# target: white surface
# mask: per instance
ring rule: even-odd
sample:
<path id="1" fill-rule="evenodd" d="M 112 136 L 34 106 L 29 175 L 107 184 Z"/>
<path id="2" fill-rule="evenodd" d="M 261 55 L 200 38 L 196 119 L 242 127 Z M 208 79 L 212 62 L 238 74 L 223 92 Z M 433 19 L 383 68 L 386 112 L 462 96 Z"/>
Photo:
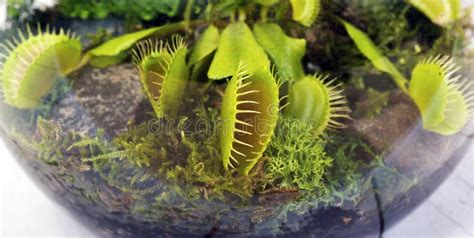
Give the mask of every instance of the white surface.
<path id="1" fill-rule="evenodd" d="M 2 29 L 6 26 L 7 14 L 7 6 L 6 1 L 8 0 L 0 0 L 0 29 Z"/>
<path id="2" fill-rule="evenodd" d="M 4 143 L 0 140 L 0 181 L 1 185 L 0 190 L 0 237 L 10 238 L 29 237 L 82 237 L 87 238 L 94 236 L 77 222 L 64 210 L 54 203 L 39 190 L 11 156 L 5 147 Z"/>
<path id="3" fill-rule="evenodd" d="M 388 237 L 392 238 L 399 237 L 474 237 L 474 147 L 471 147 L 467 157 L 463 159 L 446 181 L 419 207 L 415 211 L 386 233 L 383 237 Z"/>
<path id="4" fill-rule="evenodd" d="M 0 192 L 0 237 L 10 238 L 25 237 L 78 237 L 89 238 L 94 236 L 80 224 L 71 218 L 68 213 L 48 199 L 30 180 L 11 156 L 0 140 L 0 179 L 1 183 Z M 430 198 L 407 218 L 386 233 L 383 237 L 474 237 L 474 148 L 471 148 L 469 156 L 462 161 L 454 172 Z"/>

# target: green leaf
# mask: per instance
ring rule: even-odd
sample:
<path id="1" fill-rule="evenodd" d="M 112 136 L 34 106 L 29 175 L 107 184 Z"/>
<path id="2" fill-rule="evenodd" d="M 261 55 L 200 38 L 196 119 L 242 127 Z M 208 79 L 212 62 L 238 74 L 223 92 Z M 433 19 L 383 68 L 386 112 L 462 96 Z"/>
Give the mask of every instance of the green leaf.
<path id="1" fill-rule="evenodd" d="M 240 63 L 242 62 L 247 65 L 246 69 L 248 73 L 252 73 L 258 70 L 269 70 L 270 64 L 267 56 L 262 48 L 258 44 L 248 26 L 244 22 L 230 23 L 222 33 L 217 51 L 209 70 L 208 75 L 209 79 L 222 79 L 234 75 L 237 70 Z"/>
<path id="2" fill-rule="evenodd" d="M 214 25 L 210 25 L 203 33 L 195 45 L 190 57 L 189 61 L 189 65 L 193 65 L 202 60 L 206 57 L 211 54 L 217 49 L 219 42 L 219 33 L 218 29 Z"/>
<path id="3" fill-rule="evenodd" d="M 182 29 L 185 25 L 184 21 L 179 23 L 169 24 L 163 26 L 151 28 L 128 34 L 123 35 L 110 40 L 95 48 L 87 52 L 88 57 L 90 57 L 90 60 L 94 62 L 94 65 L 99 65 L 102 67 L 106 67 L 116 63 L 121 58 L 120 55 L 130 48 L 135 45 L 135 43 L 153 34 L 157 34 L 166 35 Z"/>
<path id="4" fill-rule="evenodd" d="M 128 55 L 124 52 L 121 53 L 115 56 L 110 56 L 94 57 L 90 59 L 90 65 L 91 65 L 98 68 L 105 68 L 111 65 L 114 65 L 119 63 L 126 59 Z"/>
<path id="5" fill-rule="evenodd" d="M 147 29 L 132 33 L 123 35 L 110 40 L 95 48 L 87 52 L 94 56 L 115 56 L 121 53 L 126 50 L 130 49 L 136 42 L 150 35 L 155 33 L 160 30 L 162 30 L 162 27 L 156 27 Z"/>
<path id="6" fill-rule="evenodd" d="M 254 26 L 254 34 L 258 43 L 259 43 L 276 65 L 281 77 L 284 81 L 295 81 L 304 78 L 304 70 L 301 62 L 306 50 L 306 41 L 303 39 L 292 38 L 286 35 L 279 25 L 272 23 L 259 23 Z"/>
<path id="7" fill-rule="evenodd" d="M 318 16 L 320 11 L 321 5 L 320 0 L 290 0 L 290 1 L 292 8 L 292 16 L 293 20 L 307 27 L 311 26 L 314 22 Z"/>
<path id="8" fill-rule="evenodd" d="M 265 69 L 261 69 L 250 74 L 246 71 L 245 66 L 240 65 L 227 86 L 223 99 L 221 113 L 222 122 L 221 137 L 220 135 L 223 166 L 227 170 L 231 167 L 237 169 L 240 174 L 246 176 L 262 156 L 273 134 L 277 121 L 279 110 L 279 102 L 278 87 L 274 78 L 270 71 Z"/>
<path id="9" fill-rule="evenodd" d="M 335 120 L 338 118 L 348 118 L 350 110 L 347 106 L 347 102 L 339 85 L 333 85 L 334 80 L 327 82 L 324 81 L 328 78 L 321 75 L 316 75 L 314 76 L 307 76 L 291 85 L 288 101 L 289 105 L 285 111 L 285 115 L 294 118 L 298 119 L 313 126 L 315 129 L 315 134 L 318 135 L 322 133 L 328 128 L 340 128 L 345 125 Z"/>
<path id="10" fill-rule="evenodd" d="M 390 61 L 390 60 L 383 55 L 367 34 L 366 34 L 351 24 L 343 20 L 341 20 L 348 33 L 351 38 L 355 43 L 357 47 L 372 63 L 378 70 L 385 72 L 391 75 L 398 87 L 405 92 L 407 92 L 407 86 L 408 81 L 396 68 Z"/>
<path id="11" fill-rule="evenodd" d="M 470 112 L 466 101 L 466 97 L 459 91 L 452 87 L 448 87 L 448 102 L 446 106 L 445 118 L 444 118 L 443 122 L 434 128 L 430 129 L 441 134 L 448 135 L 454 134 L 460 131 L 468 121 Z"/>
<path id="12" fill-rule="evenodd" d="M 270 6 L 274 5 L 280 1 L 281 0 L 253 0 L 253 2 L 264 6 Z"/>
<path id="13" fill-rule="evenodd" d="M 167 43 L 147 40 L 138 44 L 138 48 L 134 52 L 134 62 L 138 69 L 143 87 L 154 110 L 157 118 L 177 118 L 182 97 L 183 97 L 188 80 L 188 69 L 186 63 L 186 56 L 187 50 L 186 45 L 181 37 L 174 37 L 172 41 Z"/>
<path id="14" fill-rule="evenodd" d="M 419 63 L 417 65 L 413 71 L 410 83 L 409 92 L 420 111 L 422 116 L 423 126 L 426 130 L 432 131 L 440 134 L 447 135 L 455 134 L 462 129 L 472 114 L 472 104 L 474 97 L 469 93 L 472 89 L 468 83 L 459 77 L 453 75 L 458 69 L 447 56 L 441 57 L 430 58 Z"/>
<path id="15" fill-rule="evenodd" d="M 409 0 L 409 2 L 419 10 L 425 14 L 431 21 L 441 26 L 446 26 L 458 19 L 461 15 L 461 5 L 460 0 Z"/>
<path id="16" fill-rule="evenodd" d="M 71 70 L 77 66 L 80 60 L 82 51 L 82 46 L 80 40 L 74 37 L 69 33 L 65 33 L 62 29 L 57 33 L 47 31 L 43 32 L 38 28 L 39 35 L 33 35 L 28 26 L 28 34 L 26 37 L 19 31 L 21 41 L 14 40 L 14 42 L 8 41 L 4 44 L 0 44 L 0 48 L 5 49 L 5 54 L 0 56 L 1 61 L 0 68 L 0 81 L 5 100 L 9 104 L 18 108 L 27 109 L 36 107 L 40 105 L 42 98 L 48 94 L 59 76 L 67 75 Z"/>
<path id="17" fill-rule="evenodd" d="M 425 62 L 421 62 L 413 69 L 409 89 L 409 93 L 422 113 L 423 124 L 425 128 L 434 128 L 444 120 L 444 113 L 447 103 L 447 96 L 448 90 L 444 77 L 444 73 L 440 65 Z"/>

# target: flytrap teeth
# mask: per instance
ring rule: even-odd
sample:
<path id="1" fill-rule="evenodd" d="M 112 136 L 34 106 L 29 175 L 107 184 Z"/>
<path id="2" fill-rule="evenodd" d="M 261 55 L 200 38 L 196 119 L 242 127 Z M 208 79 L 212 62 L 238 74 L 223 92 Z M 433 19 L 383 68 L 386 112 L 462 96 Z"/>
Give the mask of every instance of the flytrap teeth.
<path id="1" fill-rule="evenodd" d="M 334 79 L 328 81 L 329 75 L 323 76 L 320 75 L 320 80 L 328 82 L 323 83 L 326 87 L 328 91 L 329 101 L 329 128 L 343 128 L 348 127 L 337 120 L 341 118 L 347 119 L 351 119 L 350 114 L 351 110 L 348 106 L 348 102 L 344 94 L 344 90 L 341 83 L 336 83 L 337 78 L 332 78 Z M 318 74 L 314 76 L 318 79 Z"/>
<path id="2" fill-rule="evenodd" d="M 221 112 L 221 116 L 223 123 L 223 127 L 221 135 L 221 147 L 223 164 L 225 169 L 231 168 L 237 169 L 240 174 L 244 175 L 248 174 L 250 170 L 260 158 L 268 143 L 275 127 L 278 114 L 271 112 L 267 109 L 273 106 L 278 106 L 278 89 L 275 79 L 269 70 L 248 74 L 246 68 L 245 64 L 240 63 L 237 71 L 228 83 L 223 99 Z"/>
<path id="3" fill-rule="evenodd" d="M 165 117 L 176 117 L 188 76 L 186 61 L 187 46 L 181 36 L 173 36 L 169 42 L 161 41 L 154 39 L 150 39 L 144 40 L 138 43 L 136 48 L 132 50 L 132 60 L 136 67 L 139 73 L 143 87 L 154 109 L 156 116 L 160 118 Z"/>
<path id="4" fill-rule="evenodd" d="M 304 122 L 312 124 L 315 128 L 315 134 L 322 134 L 325 130 L 332 129 L 337 129 L 346 127 L 346 125 L 339 120 L 344 119 L 351 119 L 349 115 L 351 111 L 350 109 L 341 84 L 336 82 L 337 78 L 329 79 L 329 75 L 316 74 L 312 76 L 307 76 L 300 80 L 295 82 L 291 87 L 288 101 L 289 105 L 285 111 L 286 115 L 300 120 Z M 308 103 L 314 103 L 312 104 L 305 105 Z"/>
<path id="5" fill-rule="evenodd" d="M 417 64 L 413 70 L 409 89 L 409 93 L 416 104 L 422 115 L 423 123 L 423 127 L 427 130 L 446 135 L 451 135 L 459 132 L 473 115 L 473 109 L 474 94 L 473 82 L 463 77 L 459 74 L 461 67 L 456 64 L 454 59 L 449 56 L 438 55 L 426 59 Z"/>
<path id="6" fill-rule="evenodd" d="M 23 109 L 34 108 L 41 102 L 42 97 L 46 95 L 52 87 L 58 76 L 62 75 L 66 75 L 78 65 L 81 57 L 82 49 L 80 41 L 69 35 L 64 33 L 64 29 L 55 30 L 51 31 L 48 25 L 44 32 L 38 23 L 36 34 L 33 33 L 29 25 L 26 26 L 26 33 L 20 30 L 18 30 L 16 35 L 0 44 L 0 60 L 1 86 L 3 93 L 3 100 L 10 105 Z"/>

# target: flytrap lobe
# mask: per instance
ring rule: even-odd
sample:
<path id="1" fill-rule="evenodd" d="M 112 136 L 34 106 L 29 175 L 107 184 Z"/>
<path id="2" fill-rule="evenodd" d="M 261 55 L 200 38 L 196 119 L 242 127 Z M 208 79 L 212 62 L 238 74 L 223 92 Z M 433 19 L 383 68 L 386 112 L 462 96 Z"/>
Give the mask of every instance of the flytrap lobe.
<path id="1" fill-rule="evenodd" d="M 343 118 L 350 119 L 349 114 L 351 111 L 345 98 L 341 84 L 336 84 L 334 79 L 328 81 L 329 76 L 324 76 L 320 74 L 312 76 L 307 76 L 301 80 L 298 81 L 291 86 L 288 100 L 289 104 L 285 111 L 285 116 L 293 117 L 310 124 L 313 125 L 316 135 L 322 134 L 327 129 L 344 128 L 344 124 L 338 121 L 339 118 Z"/>
<path id="2" fill-rule="evenodd" d="M 272 73 L 268 70 L 260 70 L 250 73 L 246 70 L 246 66 L 241 63 L 237 71 L 228 84 L 224 95 L 221 112 L 222 123 L 221 138 L 221 148 L 223 165 L 225 169 L 234 168 L 242 175 L 247 175 L 249 172 L 262 156 L 273 134 L 277 121 L 279 110 L 279 105 L 278 86 Z"/>
<path id="3" fill-rule="evenodd" d="M 173 36 L 171 42 L 166 42 L 155 40 L 147 40 L 140 42 L 135 50 L 133 50 L 133 60 L 139 72 L 143 87 L 151 103 L 157 117 L 160 118 L 166 117 L 175 118 L 177 115 L 188 77 L 188 70 L 186 64 L 187 47 L 182 37 L 178 36 Z"/>
<path id="4" fill-rule="evenodd" d="M 427 59 L 417 64 L 412 73 L 409 89 L 409 93 L 419 109 L 422 115 L 423 125 L 425 129 L 445 135 L 449 135 L 457 133 L 462 129 L 474 112 L 474 94 L 472 81 L 468 81 L 457 74 L 460 69 L 449 56 L 443 56 L 439 55 Z"/>
<path id="5" fill-rule="evenodd" d="M 3 51 L 0 55 L 0 72 L 1 76 L 2 92 L 5 102 L 13 106 L 24 109 L 37 107 L 40 103 L 42 98 L 51 90 L 58 76 L 65 75 L 69 73 L 78 65 L 81 58 L 82 47 L 79 38 L 70 32 L 66 32 L 62 29 L 58 31 L 50 29 L 48 25 L 44 33 L 38 24 L 37 35 L 33 34 L 30 27 L 28 25 L 26 37 L 23 32 L 18 31 L 19 41 L 16 37 L 1 44 L 0 47 Z"/>
<path id="6" fill-rule="evenodd" d="M 321 9 L 321 0 L 290 0 L 290 3 L 292 7 L 292 16 L 293 20 L 307 27 L 311 26 L 316 20 L 318 16 Z"/>

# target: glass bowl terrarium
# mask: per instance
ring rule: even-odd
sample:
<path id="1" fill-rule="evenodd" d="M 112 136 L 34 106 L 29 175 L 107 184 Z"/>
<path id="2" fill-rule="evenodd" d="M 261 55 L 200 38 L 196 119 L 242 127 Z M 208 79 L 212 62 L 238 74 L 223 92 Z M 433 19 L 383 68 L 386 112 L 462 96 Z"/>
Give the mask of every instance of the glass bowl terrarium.
<path id="1" fill-rule="evenodd" d="M 102 236 L 125 237 L 244 235 L 269 235 L 363 236 L 378 235 L 410 212 L 440 184 L 466 152 L 473 131 L 469 124 L 474 104 L 468 43 L 472 25 L 458 1 L 379 1 L 271 0 L 191 1 L 113 1 L 62 1 L 52 10 L 22 13 L 23 5 L 15 3 L 10 6 L 11 26 L 1 32 L 0 74 L 1 78 L 1 134 L 17 159 L 46 192 Z"/>

